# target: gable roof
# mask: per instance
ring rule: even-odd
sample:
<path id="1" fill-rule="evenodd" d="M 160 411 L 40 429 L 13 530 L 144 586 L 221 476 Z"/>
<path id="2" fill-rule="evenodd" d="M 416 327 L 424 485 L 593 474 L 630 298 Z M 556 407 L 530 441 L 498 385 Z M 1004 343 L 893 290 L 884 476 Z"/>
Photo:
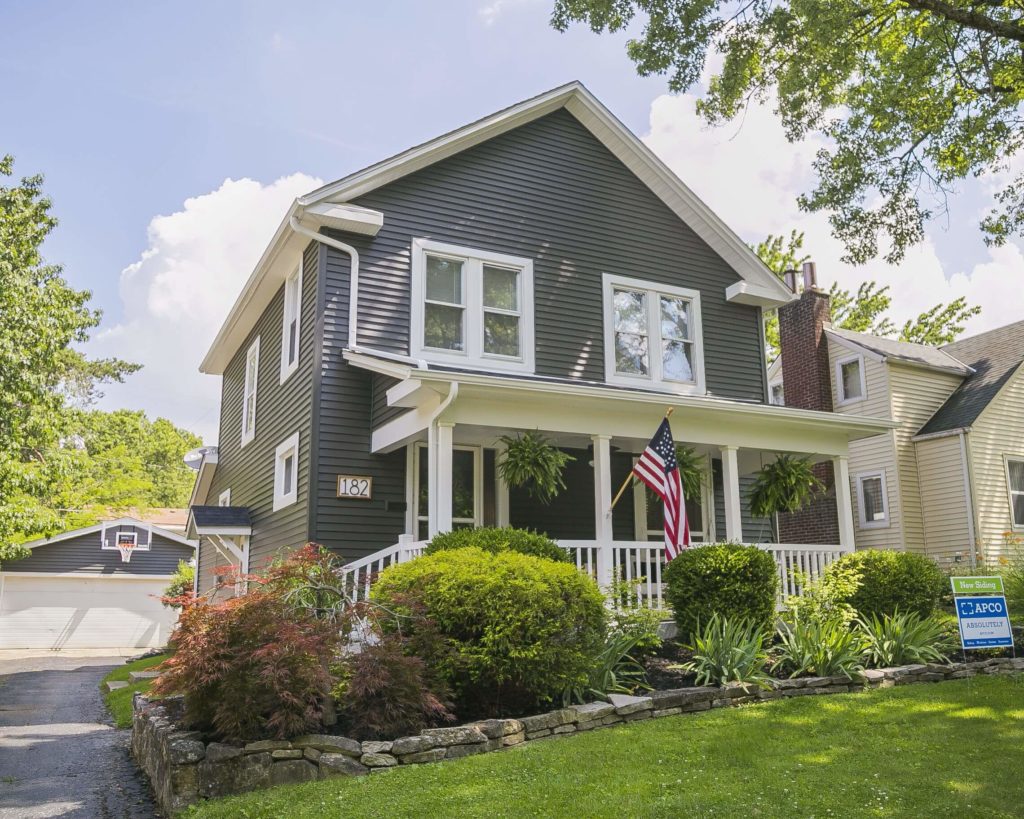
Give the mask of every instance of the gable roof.
<path id="1" fill-rule="evenodd" d="M 836 340 L 843 346 L 852 347 L 871 354 L 879 361 L 892 361 L 969 376 L 973 370 L 946 348 L 938 348 L 933 346 L 900 341 L 869 334 L 831 327 L 825 331 L 828 336 Z"/>
<path id="2" fill-rule="evenodd" d="M 943 405 L 921 429 L 919 435 L 933 434 L 970 427 L 1020 367 L 1024 357 L 1024 320 L 946 345 L 941 349 L 973 368 L 973 373 L 954 391 Z"/>
<path id="3" fill-rule="evenodd" d="M 42 538 L 22 544 L 27 548 L 32 549 L 65 540 L 100 531 L 105 527 L 109 529 L 124 525 L 128 525 L 150 530 L 154 534 L 194 549 L 197 543 L 186 538 L 182 534 L 165 529 L 134 517 L 123 517 L 112 520 L 108 520 L 92 526 L 61 532 L 50 537 Z"/>
<path id="4" fill-rule="evenodd" d="M 250 510 L 246 507 L 197 505 L 190 508 L 188 527 L 188 532 L 198 535 L 208 534 L 217 535 L 251 535 L 252 523 Z"/>
<path id="5" fill-rule="evenodd" d="M 563 108 L 580 122 L 686 224 L 728 263 L 741 279 L 726 290 L 727 298 L 738 303 L 780 306 L 796 297 L 764 264 L 757 255 L 638 138 L 631 132 L 579 82 L 571 82 L 509 107 L 328 184 L 295 200 L 235 303 L 201 365 L 201 372 L 221 374 L 288 273 L 280 260 L 287 247 L 298 248 L 290 222 L 292 217 L 320 223 L 338 216 L 330 212 L 330 206 L 347 208 L 346 218 L 353 219 L 351 201 L 375 189 Z M 273 271 L 274 288 L 264 286 L 264 278 Z M 373 234 L 380 226 L 379 222 L 363 231 Z"/>

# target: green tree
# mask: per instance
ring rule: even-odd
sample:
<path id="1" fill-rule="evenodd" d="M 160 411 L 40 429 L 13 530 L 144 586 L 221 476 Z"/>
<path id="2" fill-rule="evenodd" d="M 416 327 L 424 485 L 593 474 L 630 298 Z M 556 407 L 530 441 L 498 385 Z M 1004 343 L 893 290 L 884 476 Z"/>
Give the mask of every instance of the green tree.
<path id="1" fill-rule="evenodd" d="M 0 157 L 0 563 L 24 553 L 14 544 L 28 535 L 45 531 L 59 524 L 58 519 L 37 501 L 38 492 L 64 467 L 64 458 L 53 464 L 47 463 L 45 452 L 56 445 L 65 431 L 71 405 L 81 405 L 98 397 L 97 386 L 105 382 L 119 381 L 138 367 L 116 359 L 91 360 L 74 346 L 88 339 L 88 331 L 99 323 L 101 313 L 88 307 L 90 292 L 72 289 L 63 278 L 60 266 L 45 263 L 40 247 L 56 224 L 49 199 L 42 193 L 42 177 L 37 175 L 9 183 L 5 180 L 13 175 L 13 157 Z"/>
<path id="2" fill-rule="evenodd" d="M 830 289 L 832 324 L 839 328 L 886 337 L 895 337 L 899 340 L 936 346 L 952 342 L 963 332 L 966 320 L 980 313 L 980 306 L 969 306 L 963 296 L 945 304 L 939 304 L 906 321 L 899 330 L 886 314 L 892 304 L 888 285 L 879 287 L 875 281 L 862 282 L 855 293 L 841 288 L 834 282 Z M 767 266 L 781 278 L 786 270 L 798 270 L 801 264 L 811 257 L 803 253 L 804 233 L 793 230 L 788 236 L 770 235 L 762 242 L 752 248 Z M 765 312 L 766 356 L 770 362 L 777 356 L 780 348 L 777 310 Z"/>
<path id="3" fill-rule="evenodd" d="M 887 245 L 886 260 L 896 263 L 923 236 L 926 221 L 946 211 L 946 198 L 959 180 L 1003 170 L 1022 145 L 1021 100 L 1024 89 L 1024 5 L 1008 0 L 587 0 L 555 0 L 552 24 L 561 31 L 576 21 L 588 24 L 594 32 L 622 31 L 639 17 L 646 23 L 626 48 L 641 75 L 668 74 L 672 91 L 691 89 L 699 82 L 709 51 L 722 55 L 723 63 L 698 100 L 698 113 L 711 125 L 740 117 L 749 103 L 774 98 L 774 108 L 791 143 L 816 133 L 828 143 L 816 157 L 817 185 L 798 199 L 803 210 L 828 212 L 834 233 L 845 243 L 849 261 L 866 262 Z M 1000 189 L 981 225 L 987 241 L 998 244 L 1024 229 L 1024 177 L 1021 173 Z"/>

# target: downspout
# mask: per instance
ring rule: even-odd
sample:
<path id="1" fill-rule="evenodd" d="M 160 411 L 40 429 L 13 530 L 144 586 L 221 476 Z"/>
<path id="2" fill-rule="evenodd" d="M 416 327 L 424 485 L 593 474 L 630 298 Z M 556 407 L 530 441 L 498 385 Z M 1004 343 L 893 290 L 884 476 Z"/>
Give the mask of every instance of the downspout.
<path id="1" fill-rule="evenodd" d="M 359 258 L 358 250 L 353 246 L 305 227 L 296 216 L 292 215 L 289 220 L 290 227 L 298 234 L 347 254 L 350 258 L 350 290 L 348 324 L 348 339 L 347 348 L 355 352 L 364 352 L 387 359 L 412 364 L 421 369 L 428 369 L 427 361 L 371 348 L 360 348 L 358 341 Z"/>
<path id="2" fill-rule="evenodd" d="M 958 435 L 960 442 L 965 498 L 967 509 L 968 527 L 971 552 L 970 553 L 970 565 L 972 570 L 976 568 L 977 550 L 975 520 L 971 474 L 965 432 L 961 429 Z"/>
<path id="3" fill-rule="evenodd" d="M 459 382 L 452 381 L 450 387 L 449 392 L 429 418 L 427 423 L 428 437 L 428 474 L 429 486 L 433 488 L 429 491 L 428 502 L 428 535 L 432 536 L 438 516 L 437 499 L 438 495 L 437 488 L 438 461 L 437 440 L 437 422 L 440 417 L 459 395 Z"/>

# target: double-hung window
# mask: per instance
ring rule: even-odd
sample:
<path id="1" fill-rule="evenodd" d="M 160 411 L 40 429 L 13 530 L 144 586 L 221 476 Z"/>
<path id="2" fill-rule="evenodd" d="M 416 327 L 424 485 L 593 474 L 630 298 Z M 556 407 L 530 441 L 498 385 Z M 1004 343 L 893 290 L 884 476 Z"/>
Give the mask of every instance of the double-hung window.
<path id="1" fill-rule="evenodd" d="M 861 400 L 866 397 L 866 386 L 864 372 L 864 361 L 862 356 L 854 355 L 840 359 L 836 363 L 836 376 L 838 403 L 842 404 Z"/>
<path id="2" fill-rule="evenodd" d="M 242 406 L 241 439 L 242 447 L 254 439 L 255 432 L 257 387 L 259 364 L 260 338 L 257 337 L 247 351 L 245 363 L 245 375 Z"/>
<path id="3" fill-rule="evenodd" d="M 1006 458 L 1006 465 L 1012 525 L 1014 529 L 1024 529 L 1024 458 Z"/>
<path id="4" fill-rule="evenodd" d="M 281 355 L 281 373 L 280 378 L 281 384 L 298 368 L 299 354 L 302 278 L 302 264 L 301 259 L 298 267 L 286 280 L 284 288 L 284 298 Z"/>
<path id="5" fill-rule="evenodd" d="M 299 444 L 299 434 L 297 432 L 277 447 L 275 454 L 273 511 L 297 502 L 297 487 Z"/>
<path id="6" fill-rule="evenodd" d="M 481 368 L 532 372 L 534 359 L 532 260 L 423 240 L 415 240 L 412 248 L 413 294 L 411 354 L 418 357 Z"/>
<path id="7" fill-rule="evenodd" d="M 886 482 L 884 472 L 865 473 L 857 476 L 857 488 L 859 527 L 864 529 L 889 527 Z"/>
<path id="8" fill-rule="evenodd" d="M 699 291 L 605 274 L 604 283 L 606 378 L 608 382 L 639 387 L 652 387 L 678 393 L 704 393 L 704 375 L 700 303 Z"/>

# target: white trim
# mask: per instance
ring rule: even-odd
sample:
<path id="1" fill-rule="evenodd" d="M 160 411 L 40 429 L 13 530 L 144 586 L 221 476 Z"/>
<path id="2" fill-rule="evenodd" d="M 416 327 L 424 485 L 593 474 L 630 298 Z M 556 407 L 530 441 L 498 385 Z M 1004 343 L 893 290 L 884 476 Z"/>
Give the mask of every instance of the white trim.
<path id="1" fill-rule="evenodd" d="M 912 436 L 910 440 L 915 443 L 940 438 L 960 435 L 961 436 L 971 431 L 971 426 L 966 427 L 959 427 L 931 433 L 921 434 Z"/>
<path id="2" fill-rule="evenodd" d="M 418 519 L 418 498 L 416 490 L 417 481 L 415 443 L 408 443 L 406 447 L 406 500 L 405 533 L 414 539 L 417 533 Z"/>
<path id="3" fill-rule="evenodd" d="M 867 396 L 864 355 L 859 353 L 837 359 L 835 369 L 837 405 L 846 405 L 866 400 Z M 861 395 L 847 398 L 843 384 L 842 371 L 843 366 L 856 361 L 858 366 Z"/>
<path id="4" fill-rule="evenodd" d="M 219 494 L 218 499 L 218 507 L 227 507 L 231 505 L 231 489 L 227 488 Z"/>
<path id="5" fill-rule="evenodd" d="M 1020 495 L 1024 496 L 1024 489 L 1020 490 L 1014 490 L 1011 483 L 1009 465 L 1011 461 L 1024 465 L 1024 455 L 1008 454 L 1003 453 L 1003 457 L 1009 505 L 1010 505 L 1010 526 L 1013 531 L 1024 531 L 1024 521 L 1019 522 L 1015 521 L 1013 502 L 1014 495 Z"/>
<path id="6" fill-rule="evenodd" d="M 218 462 L 218 452 L 206 452 L 203 456 L 198 469 L 189 501 L 189 507 L 196 505 L 205 505 Z"/>
<path id="7" fill-rule="evenodd" d="M 280 383 L 282 384 L 298 369 L 301 352 L 301 329 L 302 295 L 304 256 L 300 254 L 298 265 L 294 272 L 286 278 L 284 285 L 280 361 Z M 295 323 L 295 356 L 293 361 L 288 361 L 290 333 L 288 328 L 293 318 Z"/>
<path id="8" fill-rule="evenodd" d="M 92 572 L 24 572 L 7 570 L 0 572 L 0 581 L 5 577 L 20 577 L 78 579 L 131 580 L 170 580 L 175 576 L 171 574 L 135 574 L 116 571 L 112 573 Z"/>
<path id="9" fill-rule="evenodd" d="M 157 534 L 162 537 L 193 548 L 197 545 L 196 541 L 191 540 L 177 533 L 131 517 L 124 517 L 113 520 L 105 521 L 95 525 L 78 529 L 66 531 L 47 538 L 42 538 L 22 544 L 25 548 L 32 549 L 69 539 L 123 525 L 134 526 L 147 529 L 153 534 Z"/>
<path id="10" fill-rule="evenodd" d="M 260 351 L 260 336 L 257 336 L 247 350 L 245 358 L 245 369 L 242 399 L 241 436 L 241 448 L 254 439 L 256 430 L 256 414 Z M 252 407 L 252 419 L 251 426 L 248 422 L 250 400 Z M 255 362 L 251 368 L 250 361 Z M 250 383 L 250 373 L 252 378 Z"/>
<path id="11" fill-rule="evenodd" d="M 858 514 L 858 525 L 860 529 L 874 529 L 889 528 L 891 524 L 890 508 L 887 486 L 886 470 L 880 469 L 856 474 L 855 479 L 857 490 Z M 883 506 L 884 518 L 868 521 L 865 516 L 864 481 L 878 479 L 880 483 L 880 490 Z"/>
<path id="12" fill-rule="evenodd" d="M 965 501 L 968 516 L 968 528 L 971 550 L 970 566 L 974 569 L 977 558 L 977 536 L 975 523 L 974 504 L 970 473 L 969 460 L 966 442 L 966 433 L 961 429 L 959 436 L 959 440 L 962 468 L 962 479 L 964 487 Z"/>
<path id="13" fill-rule="evenodd" d="M 855 549 L 855 533 L 853 529 L 853 514 L 849 468 L 849 460 L 847 456 L 838 456 L 833 458 L 833 474 L 836 490 L 836 503 L 840 546 L 851 551 Z"/>
<path id="14" fill-rule="evenodd" d="M 114 540 L 109 546 L 105 538 L 101 544 L 101 550 L 112 551 L 120 551 L 118 544 L 119 539 L 123 536 L 131 535 L 132 543 L 131 547 L 132 551 L 151 551 L 151 539 L 149 543 L 138 543 L 138 532 L 122 532 L 118 530 L 114 532 Z"/>
<path id="15" fill-rule="evenodd" d="M 885 355 L 841 334 L 829 326 L 825 326 L 824 331 L 829 340 L 835 342 L 849 350 L 860 353 L 866 357 L 879 363 L 890 363 L 964 376 L 971 375 L 975 370 L 942 350 L 937 350 L 953 362 L 948 366 L 917 360 L 910 357 L 897 354 Z M 926 346 L 907 342 L 899 342 L 915 346 Z"/>
<path id="16" fill-rule="evenodd" d="M 219 525 L 217 526 L 193 526 L 192 529 L 196 532 L 197 536 L 247 536 L 252 534 L 252 526 L 233 526 Z"/>
<path id="17" fill-rule="evenodd" d="M 274 476 L 273 511 L 277 511 L 297 502 L 298 479 L 299 473 L 299 433 L 296 432 L 276 447 L 274 459 Z M 291 489 L 286 492 L 284 488 L 284 463 L 289 454 L 292 458 L 292 464 Z"/>
<path id="18" fill-rule="evenodd" d="M 699 291 L 615 274 L 605 274 L 602 278 L 602 289 L 604 317 L 605 380 L 611 384 L 652 389 L 683 395 L 702 395 L 706 393 L 705 382 L 701 309 L 701 295 Z M 615 322 L 613 293 L 617 289 L 645 292 L 648 326 L 648 375 L 619 374 L 615 368 Z M 690 303 L 691 339 L 686 342 L 693 346 L 693 382 L 678 382 L 663 377 L 663 359 L 660 353 L 662 341 L 660 330 L 660 296 L 685 299 Z"/>
<path id="19" fill-rule="evenodd" d="M 741 495 L 739 485 L 738 448 L 734 446 L 722 446 L 720 451 L 722 466 L 723 492 L 726 531 L 725 535 L 726 541 L 739 543 L 743 542 Z"/>
<path id="20" fill-rule="evenodd" d="M 460 366 L 533 373 L 535 358 L 533 264 L 531 259 L 424 239 L 414 239 L 411 248 L 412 281 L 410 315 L 410 356 Z M 426 259 L 428 255 L 445 257 L 462 262 L 461 287 L 461 306 L 463 310 L 463 349 L 458 351 L 425 347 L 424 338 L 426 291 Z M 485 307 L 483 303 L 483 265 L 518 270 L 519 311 L 503 311 Z M 484 349 L 484 320 L 487 312 L 518 315 L 520 332 L 520 355 L 514 357 L 487 353 Z"/>

